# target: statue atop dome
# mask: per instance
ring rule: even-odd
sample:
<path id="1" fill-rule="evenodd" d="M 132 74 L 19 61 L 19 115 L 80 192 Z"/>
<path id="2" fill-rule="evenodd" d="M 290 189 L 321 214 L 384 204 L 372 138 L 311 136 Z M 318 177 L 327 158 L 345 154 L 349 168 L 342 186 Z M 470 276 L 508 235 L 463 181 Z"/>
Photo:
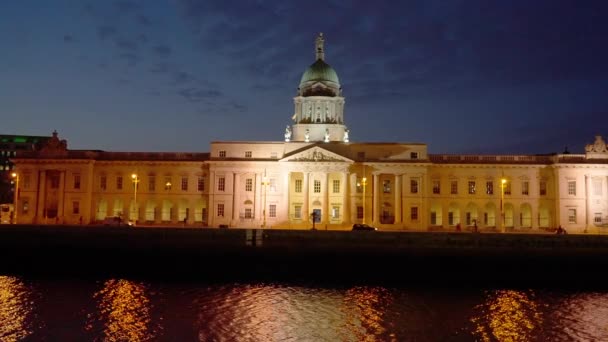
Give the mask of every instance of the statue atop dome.
<path id="1" fill-rule="evenodd" d="M 316 60 L 324 60 L 324 42 L 323 33 L 321 32 L 317 38 L 315 43 L 316 45 Z"/>

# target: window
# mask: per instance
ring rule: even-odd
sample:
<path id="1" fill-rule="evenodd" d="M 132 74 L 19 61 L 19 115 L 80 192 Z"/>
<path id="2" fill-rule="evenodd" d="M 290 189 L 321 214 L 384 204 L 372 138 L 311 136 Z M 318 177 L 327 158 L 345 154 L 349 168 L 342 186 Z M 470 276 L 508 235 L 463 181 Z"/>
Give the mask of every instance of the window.
<path id="1" fill-rule="evenodd" d="M 410 155 L 410 159 L 418 159 L 418 152 L 411 152 Z"/>
<path id="2" fill-rule="evenodd" d="M 165 177 L 165 190 L 171 190 L 172 188 L 172 186 L 171 177 Z"/>
<path id="3" fill-rule="evenodd" d="M 333 180 L 333 184 L 332 189 L 333 187 L 333 193 L 340 193 L 340 180 Z"/>
<path id="4" fill-rule="evenodd" d="M 504 194 L 507 195 L 511 195 L 511 183 L 512 182 L 508 181 L 503 185 L 504 187 Z"/>
<path id="5" fill-rule="evenodd" d="M 469 181 L 468 184 L 468 193 L 471 194 L 475 194 L 476 192 L 476 182 L 474 181 Z"/>
<path id="6" fill-rule="evenodd" d="M 577 221 L 576 213 L 576 209 L 568 209 L 568 222 L 571 223 L 576 223 Z"/>
<path id="7" fill-rule="evenodd" d="M 321 191 L 321 182 L 318 180 L 314 180 L 314 193 L 320 193 Z"/>
<path id="8" fill-rule="evenodd" d="M 224 215 L 224 204 L 222 203 L 218 203 L 217 206 L 217 216 L 219 217 L 223 217 Z"/>
<path id="9" fill-rule="evenodd" d="M 218 185 L 217 190 L 220 191 L 225 191 L 225 177 L 219 177 L 218 180 Z"/>
<path id="10" fill-rule="evenodd" d="M 148 189 L 150 192 L 154 192 L 155 190 L 155 181 L 156 177 L 154 175 L 150 175 L 148 178 Z"/>
<path id="11" fill-rule="evenodd" d="M 418 207 L 414 207 L 416 206 L 410 208 L 410 217 L 411 221 L 417 221 L 418 219 Z"/>
<path id="12" fill-rule="evenodd" d="M 540 181 L 539 186 L 539 192 L 540 196 L 545 196 L 547 193 L 547 185 L 546 181 Z"/>
<path id="13" fill-rule="evenodd" d="M 455 225 L 454 214 L 453 212 L 448 212 L 448 224 L 451 226 Z"/>
<path id="14" fill-rule="evenodd" d="M 450 193 L 453 194 L 453 195 L 458 194 L 458 181 L 454 180 L 453 179 L 450 183 Z"/>
<path id="15" fill-rule="evenodd" d="M 269 217 L 274 218 L 275 218 L 277 213 L 276 210 L 276 204 L 270 204 L 269 207 Z"/>
<path id="16" fill-rule="evenodd" d="M 245 191 L 250 192 L 252 191 L 253 185 L 253 179 L 249 178 L 247 178 L 245 184 Z"/>
<path id="17" fill-rule="evenodd" d="M 80 175 L 78 174 L 74 174 L 74 179 L 73 188 L 76 189 L 80 189 L 81 181 Z"/>
<path id="18" fill-rule="evenodd" d="M 72 209 L 72 213 L 74 214 L 78 214 L 80 213 L 79 206 L 79 202 L 77 201 L 73 201 Z"/>
<path id="19" fill-rule="evenodd" d="M 253 218 L 252 217 L 252 209 L 250 208 L 245 208 L 245 213 L 244 218 L 249 219 Z"/>
<path id="20" fill-rule="evenodd" d="M 21 202 L 23 203 L 22 212 L 23 214 L 27 214 L 29 209 L 29 200 L 27 199 L 25 199 Z"/>
<path id="21" fill-rule="evenodd" d="M 410 179 L 410 191 L 413 195 L 414 194 L 418 193 L 418 184 L 419 184 L 417 179 Z"/>
<path id="22" fill-rule="evenodd" d="M 596 223 L 600 223 L 601 225 L 602 221 L 601 213 L 595 213 L 594 216 L 594 222 Z"/>
<path id="23" fill-rule="evenodd" d="M 434 226 L 438 225 L 437 224 L 437 213 L 435 212 L 431 212 L 430 217 L 430 224 Z"/>
<path id="24" fill-rule="evenodd" d="M 53 189 L 58 189 L 59 187 L 59 176 L 55 174 L 50 176 L 50 187 Z"/>
<path id="25" fill-rule="evenodd" d="M 576 181 L 568 181 L 568 194 L 571 195 L 576 195 Z"/>
<path id="26" fill-rule="evenodd" d="M 296 179 L 295 182 L 295 191 L 296 193 L 300 193 L 302 192 L 302 188 L 303 180 L 301 179 Z"/>
<path id="27" fill-rule="evenodd" d="M 432 183 L 432 190 L 433 194 L 440 194 L 440 180 L 433 180 Z"/>
<path id="28" fill-rule="evenodd" d="M 301 219 L 302 213 L 302 206 L 298 205 L 294 206 L 294 218 L 297 219 Z"/>
<path id="29" fill-rule="evenodd" d="M 384 180 L 383 183 L 383 192 L 386 193 L 391 193 L 391 184 L 390 180 Z"/>
<path id="30" fill-rule="evenodd" d="M 269 181 L 269 189 L 271 192 L 275 192 L 277 191 L 277 187 L 276 183 L 277 183 L 275 178 L 270 178 Z"/>
<path id="31" fill-rule="evenodd" d="M 226 151 L 224 150 L 220 150 L 219 153 L 219 157 L 221 158 L 225 158 L 226 156 Z"/>
<path id="32" fill-rule="evenodd" d="M 529 195 L 529 181 L 522 181 L 522 195 Z"/>
<path id="33" fill-rule="evenodd" d="M 182 176 L 181 181 L 181 190 L 183 191 L 187 191 L 188 189 L 188 177 L 186 176 Z"/>
<path id="34" fill-rule="evenodd" d="M 332 209 L 332 218 L 335 219 L 339 219 L 340 217 L 340 207 L 336 206 L 333 206 Z"/>
<path id="35" fill-rule="evenodd" d="M 122 190 L 123 188 L 123 177 L 121 176 L 117 176 L 116 179 L 116 189 L 118 190 Z"/>
<path id="36" fill-rule="evenodd" d="M 205 177 L 201 176 L 199 176 L 198 179 L 197 189 L 201 192 L 205 190 Z"/>
<path id="37" fill-rule="evenodd" d="M 103 176 L 100 176 L 100 189 L 102 190 L 106 190 L 107 186 L 107 178 L 104 174 Z"/>
<path id="38" fill-rule="evenodd" d="M 245 158 L 252 158 L 252 151 L 246 151 L 245 154 Z"/>
<path id="39" fill-rule="evenodd" d="M 472 226 L 472 217 L 470 212 L 466 212 L 465 215 L 465 222 L 467 226 Z"/>
<path id="40" fill-rule="evenodd" d="M 601 196 L 602 194 L 602 180 L 600 179 L 594 179 L 593 182 L 593 192 L 595 196 Z"/>
<path id="41" fill-rule="evenodd" d="M 486 181 L 486 194 L 491 195 L 493 194 L 493 181 Z"/>
<path id="42" fill-rule="evenodd" d="M 363 219 L 363 206 L 357 206 L 356 210 L 357 214 L 357 219 Z"/>

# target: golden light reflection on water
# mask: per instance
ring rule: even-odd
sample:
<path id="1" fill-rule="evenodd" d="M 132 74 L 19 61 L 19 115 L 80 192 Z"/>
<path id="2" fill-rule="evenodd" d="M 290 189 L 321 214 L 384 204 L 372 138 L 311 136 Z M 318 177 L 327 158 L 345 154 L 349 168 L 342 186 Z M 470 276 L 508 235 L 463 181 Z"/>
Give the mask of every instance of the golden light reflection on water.
<path id="1" fill-rule="evenodd" d="M 486 302 L 480 305 L 475 308 L 477 312 L 471 320 L 475 329 L 473 333 L 476 337 L 483 341 L 531 341 L 543 324 L 543 319 L 539 305 L 535 301 L 533 292 L 529 291 L 501 290 L 489 292 L 486 298 Z"/>
<path id="2" fill-rule="evenodd" d="M 30 325 L 32 311 L 33 307 L 33 301 L 31 297 L 31 291 L 19 278 L 8 276 L 0 276 L 0 341 L 19 341 L 27 337 L 33 332 Z"/>
<path id="3" fill-rule="evenodd" d="M 89 320 L 87 326 L 87 330 L 94 330 L 96 325 L 102 324 L 103 330 L 104 341 L 146 341 L 154 338 L 154 330 L 151 325 L 150 310 L 150 301 L 147 296 L 145 286 L 139 283 L 122 279 L 112 279 L 105 282 L 103 288 L 97 292 L 93 296 L 98 302 L 98 312 L 94 314 L 89 315 Z"/>
<path id="4" fill-rule="evenodd" d="M 395 334 L 387 334 L 387 330 L 383 324 L 387 308 L 393 298 L 387 289 L 380 287 L 353 287 L 345 293 L 342 309 L 347 319 L 345 327 L 346 336 L 342 336 L 342 340 L 353 340 L 349 337 L 354 337 L 356 341 L 383 341 L 387 340 L 396 341 Z"/>

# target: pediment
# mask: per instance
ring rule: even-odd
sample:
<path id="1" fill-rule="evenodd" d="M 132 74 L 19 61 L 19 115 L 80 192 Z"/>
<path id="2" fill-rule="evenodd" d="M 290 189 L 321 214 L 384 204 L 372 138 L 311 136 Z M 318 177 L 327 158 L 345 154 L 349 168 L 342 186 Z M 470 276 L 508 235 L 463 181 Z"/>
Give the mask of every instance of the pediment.
<path id="1" fill-rule="evenodd" d="M 281 159 L 280 161 L 286 161 L 291 162 L 295 161 L 302 162 L 343 162 L 352 163 L 352 160 L 334 152 L 332 152 L 318 146 L 314 146 L 304 150 L 296 152 Z"/>

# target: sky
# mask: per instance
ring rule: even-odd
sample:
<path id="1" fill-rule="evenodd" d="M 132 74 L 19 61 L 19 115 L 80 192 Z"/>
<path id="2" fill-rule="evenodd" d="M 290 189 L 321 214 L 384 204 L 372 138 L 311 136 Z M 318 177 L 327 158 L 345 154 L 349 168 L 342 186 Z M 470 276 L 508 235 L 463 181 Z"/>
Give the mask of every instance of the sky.
<path id="1" fill-rule="evenodd" d="M 149 0 L 86 1 L 80 0 L 0 1 L 0 134 L 49 135 L 55 129 L 71 149 L 93 149 L 113 151 L 207 152 L 211 141 L 280 141 L 294 111 L 293 99 L 303 72 L 315 60 L 314 41 L 320 31 L 325 37 L 325 60 L 337 71 L 346 101 L 344 117 L 352 142 L 426 142 L 430 153 L 536 154 L 569 152 L 578 153 L 599 134 L 608 137 L 608 1 L 552 0 L 341 1 Z"/>

